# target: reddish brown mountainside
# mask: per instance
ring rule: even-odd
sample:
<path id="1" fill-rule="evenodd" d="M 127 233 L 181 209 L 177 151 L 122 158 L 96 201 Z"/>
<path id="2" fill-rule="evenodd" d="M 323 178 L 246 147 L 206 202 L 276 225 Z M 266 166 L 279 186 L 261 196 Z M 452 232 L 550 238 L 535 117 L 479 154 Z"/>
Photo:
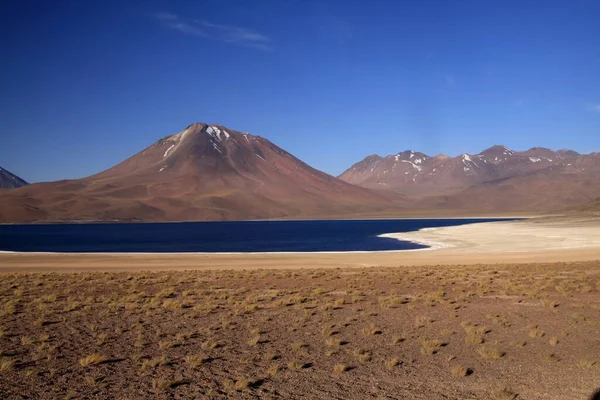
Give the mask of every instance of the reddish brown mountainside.
<path id="1" fill-rule="evenodd" d="M 8 171 L 0 167 L 0 189 L 15 188 L 27 185 L 26 181 Z"/>
<path id="2" fill-rule="evenodd" d="M 396 207 L 388 197 L 353 185 L 314 169 L 264 138 L 234 131 L 220 126 L 195 123 L 179 133 L 162 139 L 134 156 L 103 172 L 83 179 L 29 185 L 0 195 L 0 222 L 76 220 L 143 220 L 147 221 L 247 219 L 338 215 L 363 212 L 375 212 Z"/>
<path id="3" fill-rule="evenodd" d="M 368 188 L 405 194 L 419 199 L 412 207 L 423 209 L 446 209 L 480 211 L 541 211 L 558 210 L 565 207 L 583 205 L 600 196 L 600 153 L 583 155 L 570 150 L 553 151 L 545 148 L 534 148 L 521 152 L 515 152 L 503 146 L 494 146 L 476 155 L 464 154 L 453 158 L 443 155 L 430 157 L 422 153 L 407 151 L 383 158 L 373 155 L 354 165 L 339 176 L 342 180 Z"/>

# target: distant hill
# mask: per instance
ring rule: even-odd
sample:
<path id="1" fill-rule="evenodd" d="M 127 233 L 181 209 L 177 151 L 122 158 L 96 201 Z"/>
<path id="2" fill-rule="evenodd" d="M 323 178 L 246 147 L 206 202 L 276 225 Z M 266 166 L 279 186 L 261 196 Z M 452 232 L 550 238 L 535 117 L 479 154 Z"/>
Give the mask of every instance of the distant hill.
<path id="1" fill-rule="evenodd" d="M 265 138 L 219 126 L 195 122 L 179 133 L 165 137 L 137 154 L 107 170 L 83 179 L 34 184 L 0 195 L 0 222 L 94 220 L 153 221 L 253 219 L 339 215 L 395 209 L 400 207 L 390 197 L 354 185 L 314 169 Z"/>
<path id="2" fill-rule="evenodd" d="M 19 177 L 6 170 L 7 169 L 0 168 L 0 189 L 11 188 L 17 188 L 28 184 L 26 181 Z"/>
<path id="3" fill-rule="evenodd" d="M 380 191 L 400 193 L 416 198 L 412 208 L 441 210 L 445 209 L 480 211 L 550 211 L 572 206 L 581 206 L 600 195 L 600 153 L 584 155 L 570 150 L 555 151 L 539 147 L 519 152 L 497 145 L 474 155 L 465 154 L 455 157 L 440 155 L 433 157 L 415 151 L 406 151 L 385 157 L 372 155 L 356 163 L 338 177 L 350 183 Z"/>

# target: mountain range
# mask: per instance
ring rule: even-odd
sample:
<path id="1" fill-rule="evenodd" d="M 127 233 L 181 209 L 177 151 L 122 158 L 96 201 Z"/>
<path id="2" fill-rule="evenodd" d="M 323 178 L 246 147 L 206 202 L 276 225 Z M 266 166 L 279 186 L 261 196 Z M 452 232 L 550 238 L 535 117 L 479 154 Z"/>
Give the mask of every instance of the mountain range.
<path id="1" fill-rule="evenodd" d="M 583 155 L 570 150 L 554 151 L 539 147 L 518 153 L 503 146 L 494 146 L 478 154 L 463 154 L 457 157 L 443 155 L 431 156 L 410 150 L 386 156 L 372 155 L 355 164 L 336 178 L 313 168 L 263 137 L 233 130 L 220 125 L 193 123 L 178 133 L 165 137 L 138 153 L 109 169 L 85 178 L 25 185 L 24 181 L 11 174 L 5 178 L 0 169 L 0 183 L 13 181 L 15 188 L 0 191 L 0 222 L 113 221 L 160 221 L 346 217 L 361 216 L 449 215 L 483 213 L 522 213 L 559 211 L 573 208 L 596 209 L 600 195 L 600 153 Z"/>
<path id="2" fill-rule="evenodd" d="M 372 155 L 355 164 L 341 174 L 339 178 L 356 185 L 382 192 L 395 192 L 418 199 L 413 206 L 418 208 L 493 211 L 554 211 L 591 202 L 600 197 L 600 153 L 580 154 L 571 150 L 554 151 L 539 147 L 519 152 L 497 145 L 476 154 L 463 154 L 454 158 L 444 155 L 431 156 L 409 150 L 383 157 Z"/>

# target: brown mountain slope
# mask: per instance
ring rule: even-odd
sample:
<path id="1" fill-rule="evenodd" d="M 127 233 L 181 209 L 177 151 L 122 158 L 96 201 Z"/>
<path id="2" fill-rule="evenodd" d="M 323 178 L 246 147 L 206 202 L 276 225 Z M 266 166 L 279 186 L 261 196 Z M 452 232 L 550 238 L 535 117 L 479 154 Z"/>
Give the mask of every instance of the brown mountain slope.
<path id="1" fill-rule="evenodd" d="M 445 155 L 430 157 L 422 153 L 407 151 L 385 157 L 370 156 L 352 166 L 338 177 L 348 182 L 369 188 L 393 191 L 413 196 L 426 196 L 451 194 L 478 184 L 504 179 L 557 167 L 590 168 L 598 168 L 597 158 L 593 155 L 582 155 L 569 150 L 554 151 L 539 147 L 520 152 L 516 152 L 503 146 L 494 146 L 476 155 L 465 154 L 452 158 Z"/>
<path id="2" fill-rule="evenodd" d="M 453 158 L 443 155 L 430 157 L 422 153 L 407 151 L 385 157 L 373 155 L 354 165 L 342 174 L 339 178 L 364 187 L 376 189 L 381 193 L 390 192 L 407 194 L 417 199 L 410 207 L 423 210 L 459 210 L 471 212 L 485 211 L 502 212 L 546 212 L 581 206 L 600 196 L 600 153 L 584 155 L 570 150 L 555 151 L 538 147 L 521 152 L 516 152 L 503 146 L 494 146 L 476 155 L 464 154 Z"/>
<path id="3" fill-rule="evenodd" d="M 492 211 L 539 212 L 562 211 L 566 209 L 579 209 L 583 207 L 594 207 L 593 200 L 600 196 L 600 160 L 596 160 L 597 166 L 588 170 L 577 168 L 572 165 L 554 166 L 543 170 L 478 184 L 450 195 L 442 196 L 434 196 L 422 199 L 418 202 L 418 207 L 426 209 L 435 208 L 463 210 Z M 586 160 L 587 165 L 591 160 Z"/>
<path id="4" fill-rule="evenodd" d="M 0 189 L 8 189 L 15 188 L 27 185 L 27 182 L 21 178 L 2 168 L 0 168 Z"/>
<path id="5" fill-rule="evenodd" d="M 221 126 L 196 123 L 177 134 L 165 137 L 136 155 L 105 171 L 83 179 L 36 184 L 10 191 L 0 196 L 0 222 L 76 220 L 142 220 L 146 221 L 250 219 L 338 215 L 398 209 L 389 197 L 350 184 L 314 169 L 264 138 L 227 129 Z"/>

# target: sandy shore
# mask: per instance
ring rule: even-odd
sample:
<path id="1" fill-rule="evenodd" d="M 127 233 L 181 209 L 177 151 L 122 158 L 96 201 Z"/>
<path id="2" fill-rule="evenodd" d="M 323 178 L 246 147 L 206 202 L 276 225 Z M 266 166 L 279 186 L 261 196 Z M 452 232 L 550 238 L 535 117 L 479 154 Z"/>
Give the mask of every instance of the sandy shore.
<path id="1" fill-rule="evenodd" d="M 423 243 L 433 247 L 426 250 L 394 252 L 269 254 L 46 254 L 0 253 L 0 272 L 102 271 L 195 269 L 235 269 L 239 268 L 258 269 L 334 268 L 378 266 L 473 264 L 553 262 L 600 260 L 600 217 L 575 217 L 565 218 L 555 217 L 506 222 L 484 223 L 442 228 L 430 228 L 415 232 L 385 235 L 391 237 Z"/>

